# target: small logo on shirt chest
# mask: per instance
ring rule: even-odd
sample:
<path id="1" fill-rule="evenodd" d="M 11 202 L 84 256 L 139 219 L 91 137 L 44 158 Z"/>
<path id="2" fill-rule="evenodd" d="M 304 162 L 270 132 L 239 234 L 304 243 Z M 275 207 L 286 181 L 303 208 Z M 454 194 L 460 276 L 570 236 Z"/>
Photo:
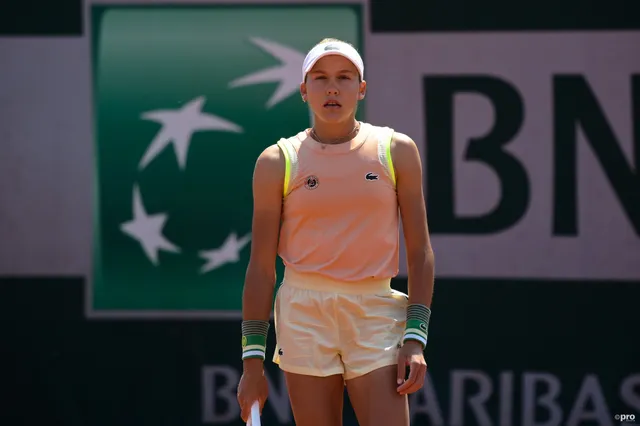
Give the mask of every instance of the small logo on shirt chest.
<path id="1" fill-rule="evenodd" d="M 372 172 L 370 172 L 365 175 L 365 179 L 368 181 L 374 181 L 379 179 L 379 175 Z"/>
<path id="2" fill-rule="evenodd" d="M 313 176 L 308 176 L 305 180 L 305 188 L 309 190 L 312 190 L 317 188 L 319 184 L 318 178 L 317 177 L 312 175 Z"/>

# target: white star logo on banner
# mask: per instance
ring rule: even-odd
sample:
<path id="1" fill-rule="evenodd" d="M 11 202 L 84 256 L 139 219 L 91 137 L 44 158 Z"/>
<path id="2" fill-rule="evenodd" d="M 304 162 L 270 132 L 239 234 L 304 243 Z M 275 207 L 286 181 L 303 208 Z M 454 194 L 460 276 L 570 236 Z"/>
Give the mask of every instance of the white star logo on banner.
<path id="1" fill-rule="evenodd" d="M 267 103 L 267 108 L 271 108 L 294 93 L 299 92 L 301 70 L 304 59 L 304 54 L 290 47 L 275 42 L 260 38 L 250 38 L 251 42 L 279 60 L 282 64 L 272 67 L 257 71 L 253 73 L 236 79 L 229 83 L 229 87 L 233 88 L 271 82 L 279 82 L 279 85 Z"/>
<path id="2" fill-rule="evenodd" d="M 180 249 L 174 244 L 164 237 L 162 231 L 169 216 L 165 213 L 161 213 L 148 215 L 143 204 L 138 186 L 134 186 L 133 191 L 133 219 L 127 222 L 121 224 L 121 231 L 139 242 L 147 257 L 154 265 L 158 266 L 158 254 L 159 250 L 163 250 L 175 253 L 179 253 Z"/>
<path id="3" fill-rule="evenodd" d="M 237 263 L 240 259 L 240 252 L 249 242 L 251 238 L 251 234 L 247 234 L 239 239 L 238 240 L 237 235 L 235 232 L 231 232 L 227 237 L 224 243 L 219 248 L 206 251 L 200 251 L 199 256 L 207 261 L 205 265 L 201 269 L 201 273 L 203 274 L 216 269 L 228 263 Z"/>
<path id="4" fill-rule="evenodd" d="M 215 115 L 201 112 L 205 100 L 204 96 L 200 96 L 177 110 L 161 110 L 149 111 L 142 114 L 143 119 L 159 122 L 163 125 L 147 149 L 139 164 L 140 170 L 145 167 L 163 150 L 170 144 L 173 144 L 178 164 L 181 169 L 185 168 L 187 156 L 192 134 L 199 131 L 221 131 L 242 133 L 244 129 L 236 124 Z"/>

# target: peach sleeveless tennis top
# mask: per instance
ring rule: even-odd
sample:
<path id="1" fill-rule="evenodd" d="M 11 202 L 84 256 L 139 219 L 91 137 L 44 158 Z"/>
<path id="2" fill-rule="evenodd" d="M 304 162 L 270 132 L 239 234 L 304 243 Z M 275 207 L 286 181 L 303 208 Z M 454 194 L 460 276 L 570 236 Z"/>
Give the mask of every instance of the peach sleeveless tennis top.
<path id="1" fill-rule="evenodd" d="M 278 143 L 286 159 L 286 164 L 282 218 L 278 253 L 287 269 L 300 273 L 315 273 L 337 281 L 352 282 L 372 279 L 376 280 L 393 278 L 398 272 L 399 244 L 399 217 L 395 183 L 395 175 L 390 153 L 390 147 L 393 129 L 362 123 L 359 133 L 354 140 L 346 143 L 330 145 L 317 142 L 304 131 L 288 139 L 281 139 Z"/>

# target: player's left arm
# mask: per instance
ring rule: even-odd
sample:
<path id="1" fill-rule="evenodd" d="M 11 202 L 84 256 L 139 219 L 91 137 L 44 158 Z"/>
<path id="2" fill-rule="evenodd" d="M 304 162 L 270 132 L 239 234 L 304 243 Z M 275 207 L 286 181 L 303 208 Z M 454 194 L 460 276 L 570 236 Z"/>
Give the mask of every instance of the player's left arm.
<path id="1" fill-rule="evenodd" d="M 435 260 L 430 240 L 427 219 L 425 200 L 423 189 L 423 178 L 422 163 L 419 151 L 414 141 L 406 135 L 396 132 L 391 145 L 391 153 L 396 179 L 397 194 L 404 235 L 407 259 L 409 303 L 425 305 L 430 308 L 433 300 Z"/>

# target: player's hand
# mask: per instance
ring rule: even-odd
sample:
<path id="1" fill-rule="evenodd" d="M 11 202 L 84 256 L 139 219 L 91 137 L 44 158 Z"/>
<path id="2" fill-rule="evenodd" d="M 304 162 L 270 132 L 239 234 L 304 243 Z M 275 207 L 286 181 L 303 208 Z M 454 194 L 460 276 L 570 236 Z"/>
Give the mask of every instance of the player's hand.
<path id="1" fill-rule="evenodd" d="M 408 341 L 398 351 L 398 366 L 397 381 L 398 385 L 397 392 L 403 395 L 414 393 L 422 388 L 426 376 L 427 366 L 424 356 L 422 345 L 418 342 Z M 406 371 L 407 365 L 410 369 L 409 377 L 405 380 Z"/>
<path id="2" fill-rule="evenodd" d="M 241 409 L 241 417 L 245 424 L 250 416 L 252 406 L 255 401 L 260 401 L 260 414 L 268 397 L 268 385 L 267 380 L 264 374 L 264 370 L 263 361 L 259 359 L 249 359 L 244 361 L 244 370 L 238 386 L 237 398 Z"/>

